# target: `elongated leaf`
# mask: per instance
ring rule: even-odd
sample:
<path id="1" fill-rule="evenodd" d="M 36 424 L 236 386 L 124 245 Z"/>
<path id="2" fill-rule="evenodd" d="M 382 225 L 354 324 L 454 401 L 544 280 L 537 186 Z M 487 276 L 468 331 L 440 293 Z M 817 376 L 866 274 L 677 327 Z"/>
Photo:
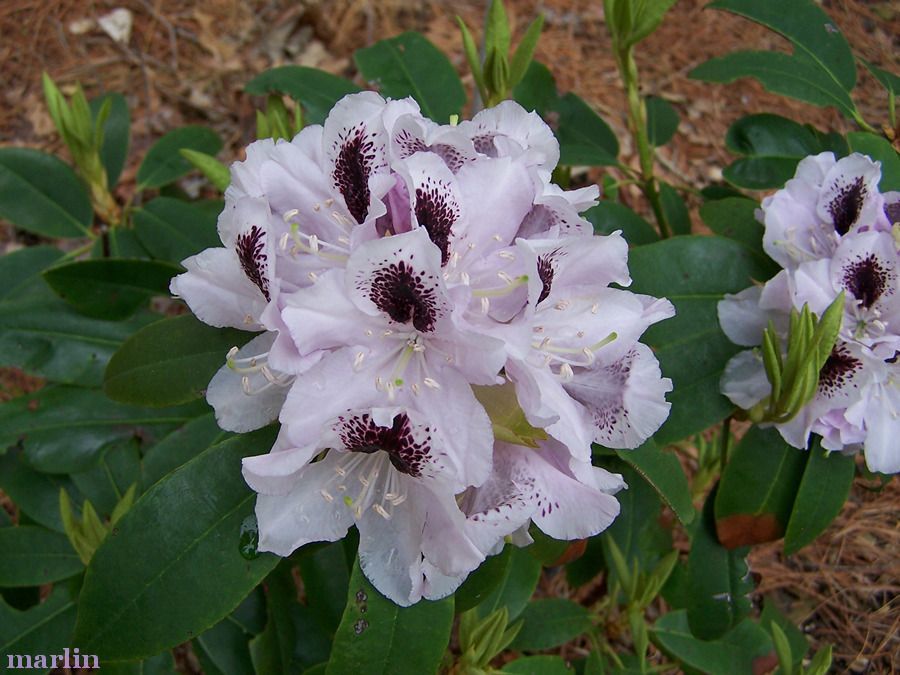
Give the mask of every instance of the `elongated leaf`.
<path id="1" fill-rule="evenodd" d="M 313 124 L 322 124 L 335 103 L 346 95 L 360 91 L 359 87 L 347 80 L 317 69 L 300 66 L 291 65 L 270 69 L 253 78 L 245 87 L 247 94 L 264 95 L 271 93 L 282 93 L 301 103 L 306 110 L 306 122 Z"/>
<path id="2" fill-rule="evenodd" d="M 803 660 L 809 648 L 809 644 L 803 632 L 794 622 L 779 611 L 773 598 L 766 597 L 760 617 L 760 626 L 771 634 L 773 624 L 778 626 L 787 638 L 791 649 L 793 665 L 795 669 Z M 782 675 L 786 675 L 782 670 Z"/>
<path id="3" fill-rule="evenodd" d="M 770 113 L 763 113 L 744 116 L 730 126 L 726 135 L 726 145 L 729 150 L 737 154 L 750 156 L 798 159 L 821 151 L 821 145 L 812 132 L 806 127 L 790 119 Z"/>
<path id="4" fill-rule="evenodd" d="M 719 381 L 727 361 L 739 350 L 724 335 L 718 325 L 716 303 L 727 293 L 735 293 L 751 285 L 753 279 L 762 280 L 768 278 L 768 269 L 760 265 L 752 254 L 737 242 L 718 237 L 678 237 L 631 249 L 629 265 L 633 278 L 632 291 L 667 298 L 675 304 L 676 316 L 650 328 L 643 339 L 654 348 L 664 375 L 673 379 L 674 390 L 666 396 L 672 404 L 669 419 L 654 436 L 658 444 L 679 440 L 708 427 L 727 416 L 734 408 L 719 392 Z"/>
<path id="5" fill-rule="evenodd" d="M 754 77 L 769 91 L 820 106 L 833 106 L 847 116 L 852 116 L 854 105 L 847 91 L 826 72 L 816 65 L 793 56 L 779 52 L 741 51 L 707 61 L 690 72 L 689 77 L 709 82 L 728 83 L 744 77 Z"/>
<path id="6" fill-rule="evenodd" d="M 64 530 L 60 514 L 60 491 L 65 490 L 74 503 L 81 502 L 81 495 L 68 476 L 39 473 L 28 465 L 22 451 L 7 451 L 5 455 L 0 452 L 0 487 L 13 501 L 22 513 L 26 514 L 31 520 L 61 534 Z"/>
<path id="7" fill-rule="evenodd" d="M 55 157 L 38 151 L 26 148 L 5 147 L 0 149 L 0 217 L 8 220 L 20 228 L 49 237 L 80 237 L 88 235 L 93 216 L 93 212 L 86 189 L 71 168 Z"/>
<path id="8" fill-rule="evenodd" d="M 63 648 L 71 646 L 70 639 L 75 621 L 75 604 L 66 589 L 57 588 L 48 598 L 38 605 L 23 612 L 12 609 L 0 598 L 0 652 L 5 660 L 11 655 L 41 655 L 63 654 Z M 48 669 L 52 666 L 49 659 L 44 668 Z"/>
<path id="9" fill-rule="evenodd" d="M 633 246 L 652 243 L 659 240 L 657 232 L 651 224 L 629 208 L 616 202 L 604 200 L 581 215 L 594 225 L 594 231 L 599 234 L 609 234 L 617 230 L 621 230 L 627 242 Z"/>
<path id="10" fill-rule="evenodd" d="M 214 328 L 202 323 L 192 316 L 186 315 L 159 321 L 141 330 L 124 343 L 111 360 L 105 374 L 104 389 L 109 396 L 117 401 L 142 405 L 163 406 L 186 402 L 201 397 L 214 373 L 225 365 L 226 355 L 230 347 L 243 345 L 252 335 L 242 331 Z"/>
<path id="11" fill-rule="evenodd" d="M 169 280 L 182 270 L 177 266 L 160 261 L 116 259 L 98 259 L 73 262 L 53 267 L 44 272 L 44 278 L 57 294 L 83 314 L 96 318 L 114 320 L 127 318 L 154 295 L 168 295 Z"/>
<path id="12" fill-rule="evenodd" d="M 411 96 L 418 102 L 424 114 L 439 123 L 446 123 L 451 115 L 459 113 L 466 102 L 466 95 L 456 71 L 445 55 L 419 33 L 407 32 L 393 38 L 379 41 L 375 45 L 355 51 L 354 59 L 363 77 L 369 82 L 377 85 L 383 95 L 396 99 Z"/>
<path id="13" fill-rule="evenodd" d="M 767 270 L 767 276 L 774 276 L 780 269 L 763 250 L 762 243 L 764 227 L 756 218 L 756 211 L 759 206 L 757 202 L 741 197 L 725 197 L 727 198 L 709 201 L 702 205 L 699 210 L 702 221 L 716 234 L 740 242 L 755 258 L 758 265 Z"/>
<path id="14" fill-rule="evenodd" d="M 635 450 L 617 450 L 616 454 L 635 469 L 657 492 L 664 502 L 668 505 L 683 524 L 691 523 L 695 514 L 687 478 L 676 456 L 661 449 L 652 438 Z"/>
<path id="15" fill-rule="evenodd" d="M 723 473 L 715 506 L 715 514 L 718 537 L 725 547 L 732 548 L 775 540 L 784 535 L 808 456 L 806 452 L 789 446 L 775 429 L 764 429 L 754 426 L 736 446 Z"/>
<path id="16" fill-rule="evenodd" d="M 759 23 L 779 33 L 790 40 L 796 47 L 804 52 L 846 91 L 852 90 L 856 82 L 856 66 L 850 46 L 827 14 L 813 0 L 793 0 L 788 10 L 782 0 L 717 0 L 708 7 L 729 11 Z"/>
<path id="17" fill-rule="evenodd" d="M 103 126 L 103 140 L 100 151 L 100 157 L 107 174 L 107 180 L 109 187 L 115 186 L 127 159 L 130 141 L 130 113 L 125 99 L 121 94 L 113 92 L 92 100 L 90 104 L 94 121 L 99 111 L 106 101 L 110 101 L 109 114 Z"/>
<path id="18" fill-rule="evenodd" d="M 234 619 L 232 614 L 196 638 L 193 643 L 195 652 L 200 660 L 206 675 L 214 675 L 218 672 L 222 675 L 242 675 L 253 671 L 253 665 L 248 644 L 251 637 Z"/>
<path id="19" fill-rule="evenodd" d="M 266 554 L 248 562 L 238 551 L 239 525 L 252 510 L 255 495 L 244 484 L 240 471 L 240 458 L 267 451 L 275 438 L 274 429 L 268 428 L 215 445 L 145 493 L 96 552 L 88 569 L 81 595 L 74 643 L 85 652 L 112 660 L 144 658 L 198 635 L 227 615 L 276 564 L 279 558 Z"/>
<path id="20" fill-rule="evenodd" d="M 85 317 L 53 295 L 42 279 L 36 279 L 33 284 L 40 284 L 44 291 L 33 290 L 34 300 L 27 297 L 0 303 L 0 364 L 19 367 L 28 372 L 61 383 L 95 386 L 101 383 L 103 372 L 109 359 L 127 337 L 156 317 L 148 312 L 140 312 L 126 321 L 114 322 Z"/>
<path id="21" fill-rule="evenodd" d="M 870 62 L 865 59 L 860 59 L 867 69 L 882 85 L 888 92 L 896 95 L 900 94 L 900 76 L 883 69 Z"/>
<path id="22" fill-rule="evenodd" d="M 540 656 L 531 656 L 517 659 L 504 665 L 500 672 L 511 673 L 517 673 L 523 675 L 571 675 L 572 671 L 567 666 L 566 661 L 560 656 L 542 655 Z"/>
<path id="23" fill-rule="evenodd" d="M 566 165 L 581 165 L 604 166 L 617 164 L 616 158 L 619 151 L 618 141 L 610 128 L 584 100 L 572 93 L 568 93 L 553 103 L 552 109 L 558 116 L 557 137 L 560 144 L 560 163 Z"/>
<path id="24" fill-rule="evenodd" d="M 520 631 L 511 645 L 512 649 L 527 650 L 539 650 L 552 648 L 561 645 L 578 636 L 591 627 L 590 616 L 586 608 L 566 598 L 545 598 L 529 602 L 521 616 L 524 622 Z"/>
<path id="25" fill-rule="evenodd" d="M 339 627 L 335 636 L 334 644 L 326 672 L 332 674 L 354 673 L 360 675 L 375 674 L 436 673 L 449 640 L 454 615 L 452 597 L 434 602 L 423 600 L 412 606 L 404 608 L 383 597 L 364 576 L 357 560 L 351 574 L 347 604 Z"/>
<path id="26" fill-rule="evenodd" d="M 699 525 L 692 539 L 688 562 L 688 600 L 687 615 L 691 633 L 700 640 L 712 640 L 720 638 L 737 625 L 750 611 L 750 600 L 748 594 L 753 588 L 746 559 L 749 550 L 745 548 L 728 550 L 717 540 L 714 507 L 717 491 L 713 491 L 707 499 Z"/>
<path id="27" fill-rule="evenodd" d="M 148 449 L 143 459 L 142 484 L 144 489 L 148 488 L 172 471 L 181 466 L 213 444 L 223 439 L 227 434 L 218 427 L 213 414 L 209 413 L 195 418 L 172 432 Z"/>
<path id="28" fill-rule="evenodd" d="M 154 258 L 174 262 L 178 262 L 207 248 L 221 246 L 216 229 L 216 213 L 191 203 L 166 197 L 158 197 L 142 207 L 134 215 L 135 231 L 142 244 Z"/>
<path id="29" fill-rule="evenodd" d="M 651 96 L 646 99 L 647 121 L 649 140 L 654 146 L 662 146 L 669 142 L 676 132 L 679 124 L 679 117 L 677 112 L 669 102 L 662 98 Z"/>
<path id="30" fill-rule="evenodd" d="M 36 470 L 51 473 L 69 473 L 88 469 L 102 450 L 103 445 L 115 440 L 138 435 L 148 444 L 177 426 L 208 410 L 204 403 L 174 408 L 148 409 L 116 403 L 106 398 L 101 391 L 67 386 L 52 386 L 30 395 L 16 399 L 0 407 L 0 449 L 20 443 L 29 462 Z"/>
<path id="31" fill-rule="evenodd" d="M 809 449 L 809 455 L 790 514 L 785 535 L 785 553 L 791 554 L 815 540 L 830 524 L 839 513 L 849 494 L 855 473 L 855 463 L 853 457 L 836 452 L 828 453 L 822 449 L 818 441 Z"/>
<path id="32" fill-rule="evenodd" d="M 627 44 L 632 45 L 642 40 L 653 32 L 661 23 L 666 12 L 674 5 L 676 0 L 644 0 L 643 2 L 633 3 L 632 27 L 627 39 Z"/>
<path id="33" fill-rule="evenodd" d="M 40 527 L 28 526 L 0 528 L 0 550 L 4 551 L 0 559 L 0 587 L 30 586 L 48 583 L 71 577 L 83 569 L 83 565 L 65 536 Z"/>
<path id="34" fill-rule="evenodd" d="M 660 182 L 659 189 L 662 208 L 664 213 L 673 233 L 679 235 L 689 235 L 692 228 L 690 214 L 684 199 L 672 186 L 664 182 Z"/>
<path id="35" fill-rule="evenodd" d="M 271 572 L 266 579 L 268 619 L 265 630 L 250 642 L 250 653 L 256 672 L 289 675 L 298 670 L 293 663 L 294 655 L 294 641 L 296 631 L 291 610 L 296 603 L 297 590 L 292 578 L 290 566 L 284 563 Z"/>
<path id="36" fill-rule="evenodd" d="M 516 85 L 513 92 L 515 100 L 521 104 L 526 110 L 534 110 L 543 115 L 557 99 L 558 95 L 555 80 L 549 69 L 543 63 L 532 61 L 525 73 L 522 80 Z"/>
<path id="37" fill-rule="evenodd" d="M 141 481 L 141 460 L 140 443 L 137 438 L 133 437 L 115 441 L 105 445 L 100 449 L 96 463 L 85 471 L 71 474 L 71 478 L 78 489 L 91 503 L 103 519 L 109 518 L 130 487 L 135 484 L 138 495 Z"/>
<path id="38" fill-rule="evenodd" d="M 881 162 L 882 177 L 878 188 L 883 192 L 895 190 L 900 190 L 900 156 L 888 141 L 883 138 L 864 132 L 851 132 L 846 136 L 851 150 L 867 155 L 873 159 Z"/>
<path id="39" fill-rule="evenodd" d="M 172 182 L 186 174 L 192 169 L 192 165 L 178 151 L 187 148 L 215 156 L 222 147 L 222 139 L 210 128 L 198 125 L 193 125 L 174 130 L 166 134 L 151 147 L 138 170 L 137 179 L 139 189 L 157 188 Z"/>
<path id="40" fill-rule="evenodd" d="M 512 547 L 507 546 L 501 553 L 488 558 L 472 573 L 466 579 L 455 593 L 455 610 L 458 614 L 468 610 L 478 605 L 500 584 L 503 579 L 510 561 Z"/>
<path id="41" fill-rule="evenodd" d="M 299 562 L 300 570 L 307 596 L 308 605 L 317 622 L 328 635 L 333 635 L 341 621 L 345 608 L 351 571 L 341 542 L 335 542 L 302 557 Z"/>
<path id="42" fill-rule="evenodd" d="M 759 663 L 772 652 L 771 640 L 764 630 L 750 620 L 744 620 L 733 629 L 716 640 L 710 641 L 701 640 L 692 635 L 689 629 L 686 610 L 678 610 L 664 615 L 657 621 L 652 630 L 653 641 L 669 654 L 688 666 L 709 675 L 756 675 L 758 671 L 754 666 Z"/>
<path id="43" fill-rule="evenodd" d="M 106 675 L 170 675 L 176 671 L 174 658 L 170 652 L 165 652 L 144 660 L 103 664 L 103 670 Z"/>
<path id="44" fill-rule="evenodd" d="M 501 573 L 499 582 L 495 584 L 493 590 L 477 605 L 479 617 L 484 618 L 494 611 L 503 607 L 507 607 L 509 614 L 509 621 L 514 621 L 524 609 L 538 582 L 542 568 L 540 562 L 524 550 L 513 546 L 507 546 L 509 553 L 509 562 Z"/>
<path id="45" fill-rule="evenodd" d="M 32 297 L 48 297 L 48 289 L 40 276 L 41 272 L 62 257 L 63 253 L 54 247 L 41 245 L 23 248 L 0 257 L 0 302 L 21 300 Z"/>

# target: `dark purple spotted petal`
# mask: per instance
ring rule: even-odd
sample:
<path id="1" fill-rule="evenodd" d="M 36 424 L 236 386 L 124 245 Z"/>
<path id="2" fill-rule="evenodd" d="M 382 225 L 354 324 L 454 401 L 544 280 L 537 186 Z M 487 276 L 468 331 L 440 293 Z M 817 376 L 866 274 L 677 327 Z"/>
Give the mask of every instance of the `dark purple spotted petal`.
<path id="1" fill-rule="evenodd" d="M 242 268 L 248 279 L 256 285 L 267 300 L 270 300 L 269 285 L 265 269 L 267 261 L 264 230 L 254 224 L 250 229 L 238 235 L 235 245 L 236 251 Z"/>
<path id="2" fill-rule="evenodd" d="M 340 417 L 336 430 L 345 448 L 349 451 L 369 454 L 381 451 L 386 452 L 394 468 L 403 473 L 416 478 L 421 477 L 427 464 L 432 461 L 431 432 L 429 427 L 414 429 L 406 413 L 401 413 L 393 417 L 391 428 L 377 425 L 369 414 Z"/>

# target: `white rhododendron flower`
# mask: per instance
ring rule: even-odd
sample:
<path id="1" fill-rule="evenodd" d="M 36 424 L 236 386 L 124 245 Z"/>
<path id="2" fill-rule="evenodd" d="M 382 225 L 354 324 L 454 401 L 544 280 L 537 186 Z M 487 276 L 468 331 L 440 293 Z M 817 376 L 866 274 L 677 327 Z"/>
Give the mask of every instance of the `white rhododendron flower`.
<path id="1" fill-rule="evenodd" d="M 767 322 L 772 321 L 783 342 L 787 336 L 789 311 L 807 306 L 819 316 L 844 292 L 845 300 L 838 339 L 820 372 L 818 387 L 813 397 L 793 419 L 775 425 L 788 443 L 801 448 L 807 447 L 811 432 L 821 435 L 824 449 L 848 451 L 864 449 L 869 469 L 892 474 L 900 470 L 900 447 L 895 440 L 900 434 L 900 378 L 897 365 L 900 339 L 900 194 L 881 194 L 877 188 L 881 175 L 880 164 L 858 153 L 836 161 L 830 152 L 801 160 L 794 178 L 783 189 L 762 202 L 765 250 L 785 268 L 764 285 L 726 297 L 717 307 L 722 328 L 734 343 L 744 346 L 760 345 Z M 749 410 L 772 392 L 760 354 L 748 350 L 733 357 L 723 375 L 722 390 L 736 405 Z"/>
<path id="2" fill-rule="evenodd" d="M 248 148 L 246 161 L 235 163 L 218 229 L 224 246 L 185 260 L 186 272 L 172 281 L 172 289 L 205 322 L 259 333 L 231 351 L 206 393 L 223 428 L 246 432 L 278 419 L 282 430 L 271 453 L 244 460 L 244 477 L 256 492 L 261 549 L 284 555 L 309 542 L 339 540 L 352 525 L 359 529 L 361 569 L 380 591 L 401 605 L 449 594 L 508 538 L 527 544 L 529 523 L 560 539 L 586 538 L 605 529 L 619 513 L 615 492 L 625 486 L 620 477 L 590 466 L 591 443 L 634 449 L 666 420 L 671 382 L 662 376 L 653 351 L 637 341 L 649 326 L 674 314 L 670 302 L 628 292 L 627 246 L 619 233 L 598 237 L 579 213 L 597 202 L 597 187 L 566 191 L 549 182 L 560 148 L 544 121 L 509 101 L 455 127 L 423 118 L 413 100 L 387 101 L 370 91 L 341 99 L 322 126 L 305 127 L 292 141 L 259 141 Z M 541 440 L 527 447 L 495 440 L 496 411 L 478 401 L 472 388 L 489 389 L 508 383 L 514 406 Z"/>

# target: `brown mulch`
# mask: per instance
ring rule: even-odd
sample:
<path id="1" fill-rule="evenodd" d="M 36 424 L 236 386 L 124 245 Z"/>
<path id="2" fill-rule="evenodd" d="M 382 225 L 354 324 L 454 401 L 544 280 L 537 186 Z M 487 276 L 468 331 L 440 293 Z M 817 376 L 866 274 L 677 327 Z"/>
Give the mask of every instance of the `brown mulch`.
<path id="1" fill-rule="evenodd" d="M 420 30 L 445 50 L 461 74 L 466 70 L 453 17 L 459 13 L 477 33 L 484 13 L 482 0 L 207 0 L 203 3 L 172 0 L 2 0 L 0 16 L 0 144 L 25 145 L 60 153 L 61 147 L 43 103 L 40 75 L 45 69 L 65 90 L 80 81 L 91 96 L 106 91 L 122 91 L 130 106 L 133 121 L 131 158 L 118 191 L 130 194 L 139 158 L 160 134 L 189 122 L 210 125 L 226 139 L 222 159 L 234 160 L 255 136 L 255 101 L 242 93 L 244 83 L 267 68 L 291 63 L 323 68 L 337 74 L 355 78 L 351 52 L 357 47 L 405 30 Z M 752 555 L 753 570 L 761 575 L 760 594 L 776 598 L 807 631 L 815 645 L 835 644 L 836 669 L 876 673 L 900 670 L 895 654 L 900 652 L 900 528 L 900 485 L 896 481 L 878 493 L 858 482 L 841 516 L 817 542 L 788 559 L 781 556 L 779 544 L 757 548 Z M 663 177 L 696 187 L 718 179 L 731 159 L 722 142 L 729 124 L 752 112 L 775 112 L 822 128 L 846 132 L 853 127 L 837 113 L 768 94 L 751 80 L 720 87 L 689 80 L 686 73 L 709 58 L 740 48 L 784 48 L 785 42 L 762 28 L 723 13 L 704 9 L 702 0 L 680 0 L 657 33 L 640 46 L 637 57 L 646 93 L 661 95 L 675 105 L 682 119 L 677 137 L 658 153 Z M 536 57 L 551 67 L 562 91 L 575 91 L 595 107 L 619 135 L 625 162 L 637 165 L 627 134 L 621 83 L 612 58 L 600 0 L 508 0 L 507 5 L 519 35 L 538 10 L 547 17 Z M 900 71 L 900 4 L 886 0 L 824 0 L 820 3 L 848 38 L 856 53 L 894 72 Z M 886 95 L 862 68 L 856 98 L 865 118 L 876 127 L 886 121 Z M 120 6 L 133 13 L 134 27 L 127 43 L 116 43 L 97 26 L 95 20 Z M 0 223 L 0 240 L 4 250 L 30 243 L 30 238 Z M 2 392 L 26 391 L 35 384 L 4 370 Z"/>

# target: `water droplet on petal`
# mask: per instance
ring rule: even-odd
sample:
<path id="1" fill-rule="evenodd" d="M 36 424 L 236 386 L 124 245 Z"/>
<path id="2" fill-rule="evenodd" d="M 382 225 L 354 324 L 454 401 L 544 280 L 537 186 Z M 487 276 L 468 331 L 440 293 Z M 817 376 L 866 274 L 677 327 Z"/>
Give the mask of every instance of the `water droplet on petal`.
<path id="1" fill-rule="evenodd" d="M 259 554 L 258 549 L 259 538 L 258 525 L 255 515 L 250 515 L 243 520 L 240 530 L 239 543 L 239 552 L 245 559 L 250 560 L 257 558 Z"/>

